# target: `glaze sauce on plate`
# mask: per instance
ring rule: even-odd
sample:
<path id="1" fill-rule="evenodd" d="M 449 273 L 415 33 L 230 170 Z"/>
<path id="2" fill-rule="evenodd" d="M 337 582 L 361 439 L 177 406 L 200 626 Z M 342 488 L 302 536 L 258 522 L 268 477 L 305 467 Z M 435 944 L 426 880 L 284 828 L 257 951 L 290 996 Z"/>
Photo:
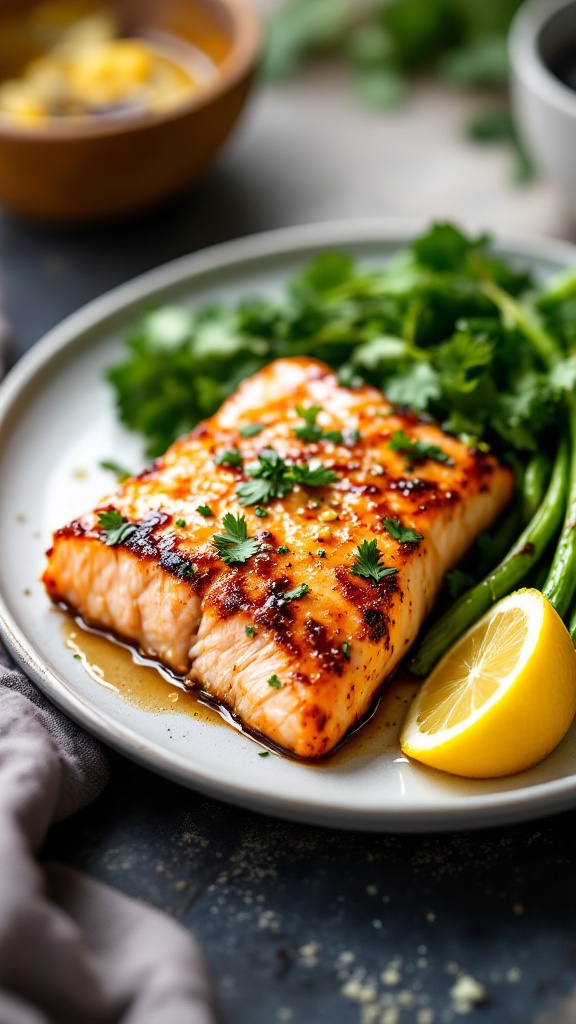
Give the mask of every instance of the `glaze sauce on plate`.
<path id="1" fill-rule="evenodd" d="M 91 629 L 67 612 L 60 612 L 65 645 L 95 683 L 113 691 L 132 706 L 153 714 L 183 714 L 213 726 L 230 725 L 272 752 L 286 756 L 285 752 L 243 728 L 227 708 L 216 703 L 203 693 L 185 687 L 183 681 L 155 662 L 140 655 L 137 650 L 113 637 Z M 357 757 L 374 756 L 397 744 L 401 725 L 418 684 L 407 675 L 398 674 L 384 689 L 376 707 L 331 754 L 317 762 L 303 761 L 308 767 L 328 762 L 332 765 L 344 764 Z"/>

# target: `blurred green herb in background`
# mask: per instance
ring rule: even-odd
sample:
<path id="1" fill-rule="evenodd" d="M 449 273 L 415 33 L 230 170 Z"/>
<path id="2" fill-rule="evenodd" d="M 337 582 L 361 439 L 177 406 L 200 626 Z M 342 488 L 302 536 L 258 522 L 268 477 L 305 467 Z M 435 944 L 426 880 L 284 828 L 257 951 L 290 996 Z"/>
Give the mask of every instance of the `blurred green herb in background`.
<path id="1" fill-rule="evenodd" d="M 508 73 L 506 38 L 512 18 L 522 0 L 364 0 L 288 0 L 270 21 L 263 67 L 264 75 L 270 79 L 284 79 L 295 73 L 307 57 L 324 53 L 344 56 L 350 66 L 355 90 L 366 105 L 382 109 L 396 107 L 405 97 L 409 82 L 420 73 L 432 74 L 460 88 L 491 90 L 498 99 L 498 105 L 468 125 L 467 135 L 481 144 L 505 141 L 512 143 L 517 155 L 514 175 L 517 181 L 527 181 L 533 171 L 519 143 L 505 99 Z"/>

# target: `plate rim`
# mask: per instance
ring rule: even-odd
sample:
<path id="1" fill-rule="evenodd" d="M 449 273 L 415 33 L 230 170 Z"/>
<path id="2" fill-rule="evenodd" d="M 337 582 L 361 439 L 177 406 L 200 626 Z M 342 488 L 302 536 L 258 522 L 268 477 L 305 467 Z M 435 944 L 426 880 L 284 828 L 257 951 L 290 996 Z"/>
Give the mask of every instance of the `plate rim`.
<path id="1" fill-rule="evenodd" d="M 310 824 L 363 831 L 414 832 L 444 831 L 507 825 L 576 807 L 576 775 L 566 776 L 513 791 L 457 797 L 442 811 L 427 808 L 355 809 L 275 794 L 270 797 L 255 785 L 226 778 L 223 783 L 214 773 L 192 776 L 184 758 L 141 736 L 135 730 L 118 722 L 110 712 L 88 705 L 80 695 L 74 693 L 64 676 L 49 666 L 41 653 L 31 646 L 12 615 L 0 591 L 0 633 L 10 653 L 52 702 L 87 730 L 134 761 L 196 791 L 255 811 Z M 90 301 L 47 332 L 18 361 L 0 384 L 0 431 L 25 391 L 57 356 L 61 358 L 73 351 L 86 331 L 100 327 L 105 320 L 158 293 L 215 272 L 222 272 L 267 257 L 285 257 L 334 245 L 359 246 L 381 242 L 386 245 L 404 245 L 432 222 L 409 218 L 367 218 L 306 224 L 263 232 L 235 239 L 183 256 L 148 271 Z M 494 248 L 516 257 L 565 265 L 576 264 L 576 245 L 560 240 L 530 236 L 499 236 L 494 236 Z"/>

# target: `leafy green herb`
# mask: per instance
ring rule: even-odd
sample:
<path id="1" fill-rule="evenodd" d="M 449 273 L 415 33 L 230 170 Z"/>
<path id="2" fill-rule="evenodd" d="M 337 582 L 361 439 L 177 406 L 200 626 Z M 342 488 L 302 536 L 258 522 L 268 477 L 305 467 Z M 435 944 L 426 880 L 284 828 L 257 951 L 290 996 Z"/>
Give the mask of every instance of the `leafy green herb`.
<path id="1" fill-rule="evenodd" d="M 290 550 L 287 546 L 283 545 L 282 545 L 277 548 L 277 553 L 282 554 L 290 554 Z"/>
<path id="2" fill-rule="evenodd" d="M 223 449 L 217 453 L 214 459 L 215 464 L 230 467 L 242 467 L 243 459 L 241 452 L 236 448 L 231 449 Z"/>
<path id="3" fill-rule="evenodd" d="M 77 653 L 76 652 L 73 656 L 74 660 L 82 660 L 81 657 L 81 655 Z"/>
<path id="4" fill-rule="evenodd" d="M 307 584 L 301 584 L 292 590 L 286 592 L 281 595 L 284 601 L 290 601 L 300 599 L 308 593 L 310 589 Z"/>
<path id="5" fill-rule="evenodd" d="M 424 539 L 423 535 L 410 528 L 404 527 L 399 520 L 391 517 L 384 517 L 383 522 L 384 528 L 393 539 L 397 540 L 400 544 L 409 543 L 414 543 Z"/>
<path id="6" fill-rule="evenodd" d="M 232 513 L 227 513 L 223 519 L 224 534 L 213 536 L 213 544 L 222 560 L 227 564 L 242 564 L 259 552 L 262 545 L 256 539 L 248 537 L 246 522 L 244 516 L 235 517 Z"/>
<path id="7" fill-rule="evenodd" d="M 186 522 L 184 519 L 180 518 L 175 521 L 175 525 L 180 528 L 182 528 L 186 527 Z"/>
<path id="8" fill-rule="evenodd" d="M 283 685 L 281 681 L 275 673 L 268 679 L 268 685 L 275 689 L 280 689 Z"/>
<path id="9" fill-rule="evenodd" d="M 257 627 L 253 625 L 249 625 L 245 627 L 245 633 L 248 638 L 252 638 L 256 635 L 257 631 Z"/>
<path id="10" fill-rule="evenodd" d="M 296 405 L 296 412 L 305 420 L 304 425 L 294 428 L 295 435 L 301 440 L 312 443 L 327 441 L 337 444 L 344 444 L 352 447 L 360 438 L 360 433 L 357 429 L 346 428 L 341 431 L 323 430 L 316 422 L 318 414 L 322 411 L 322 406 L 314 405 L 307 407 Z"/>
<path id="11" fill-rule="evenodd" d="M 358 547 L 355 556 L 355 562 L 349 571 L 353 575 L 357 575 L 377 583 L 386 577 L 397 573 L 398 569 L 390 567 L 386 567 L 381 564 L 382 553 L 379 551 L 376 539 L 369 541 L 363 541 Z"/>
<path id="12" fill-rule="evenodd" d="M 205 518 L 213 518 L 214 514 L 208 505 L 199 505 L 195 510 Z"/>
<path id="13" fill-rule="evenodd" d="M 269 751 L 262 751 L 257 755 L 261 758 L 265 758 L 269 756 Z"/>
<path id="14" fill-rule="evenodd" d="M 428 444 L 420 440 L 413 440 L 400 430 L 396 430 L 388 444 L 388 449 L 400 452 L 405 458 L 408 469 L 413 469 L 416 463 L 430 460 L 451 465 L 453 461 L 442 448 L 436 445 Z"/>
<path id="15" fill-rule="evenodd" d="M 275 498 L 282 498 L 291 491 L 296 482 L 306 486 L 317 487 L 330 483 L 337 479 L 337 474 L 327 469 L 317 460 L 312 460 L 306 464 L 286 463 L 275 449 L 269 448 L 259 453 L 257 465 L 249 467 L 247 471 L 252 479 L 239 485 L 235 491 L 241 505 L 265 505 Z"/>
<path id="16" fill-rule="evenodd" d="M 453 570 L 446 573 L 444 578 L 448 588 L 448 592 L 451 598 L 455 600 L 472 587 L 476 581 L 472 576 L 459 570 Z"/>
<path id="17" fill-rule="evenodd" d="M 121 513 L 116 510 L 111 509 L 98 513 L 98 525 L 102 528 L 105 542 L 108 546 L 116 546 L 126 541 L 136 531 L 137 527 L 135 524 L 129 522 Z"/>
<path id="18" fill-rule="evenodd" d="M 121 483 L 135 474 L 133 474 L 113 460 L 105 459 L 98 462 L 101 469 L 114 473 L 118 482 Z"/>
<path id="19" fill-rule="evenodd" d="M 269 513 L 266 509 L 259 505 L 255 507 L 254 512 L 255 510 L 255 515 L 261 518 L 267 517 Z"/>
<path id="20" fill-rule="evenodd" d="M 318 549 L 316 553 L 317 555 L 317 557 L 324 558 L 326 557 L 326 551 L 323 549 Z"/>
<path id="21" fill-rule="evenodd" d="M 341 646 L 342 653 L 347 661 L 350 661 L 351 657 L 351 643 L 348 641 L 344 641 Z"/>
<path id="22" fill-rule="evenodd" d="M 265 424 L 259 423 L 249 423 L 240 427 L 239 432 L 241 437 L 246 438 L 250 438 L 259 435 L 265 428 Z"/>
<path id="23" fill-rule="evenodd" d="M 178 566 L 176 570 L 176 574 L 180 577 L 184 579 L 196 574 L 197 570 L 196 564 L 187 560 L 182 560 Z"/>

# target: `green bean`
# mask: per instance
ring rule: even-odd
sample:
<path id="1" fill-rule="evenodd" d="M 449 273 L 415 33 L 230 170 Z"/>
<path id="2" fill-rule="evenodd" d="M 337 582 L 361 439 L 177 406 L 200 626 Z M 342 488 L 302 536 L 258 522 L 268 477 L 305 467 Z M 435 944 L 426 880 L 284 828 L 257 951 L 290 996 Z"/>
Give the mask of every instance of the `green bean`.
<path id="1" fill-rule="evenodd" d="M 465 593 L 425 635 L 418 645 L 410 664 L 410 670 L 417 676 L 426 676 L 438 660 L 460 635 L 475 622 L 497 600 L 514 590 L 528 572 L 539 560 L 556 533 L 564 515 L 570 470 L 570 452 L 567 438 L 563 436 L 557 451 L 548 488 L 542 505 L 501 562 L 485 579 Z"/>
<path id="2" fill-rule="evenodd" d="M 525 523 L 529 522 L 536 513 L 543 500 L 550 474 L 551 464 L 550 458 L 545 453 L 538 453 L 531 458 L 525 470 L 523 485 L 523 514 Z"/>
<path id="3" fill-rule="evenodd" d="M 571 448 L 571 460 L 568 493 L 564 523 L 547 579 L 543 588 L 543 592 L 561 617 L 565 617 L 569 610 L 576 587 L 576 401 L 573 395 L 568 396 Z"/>

